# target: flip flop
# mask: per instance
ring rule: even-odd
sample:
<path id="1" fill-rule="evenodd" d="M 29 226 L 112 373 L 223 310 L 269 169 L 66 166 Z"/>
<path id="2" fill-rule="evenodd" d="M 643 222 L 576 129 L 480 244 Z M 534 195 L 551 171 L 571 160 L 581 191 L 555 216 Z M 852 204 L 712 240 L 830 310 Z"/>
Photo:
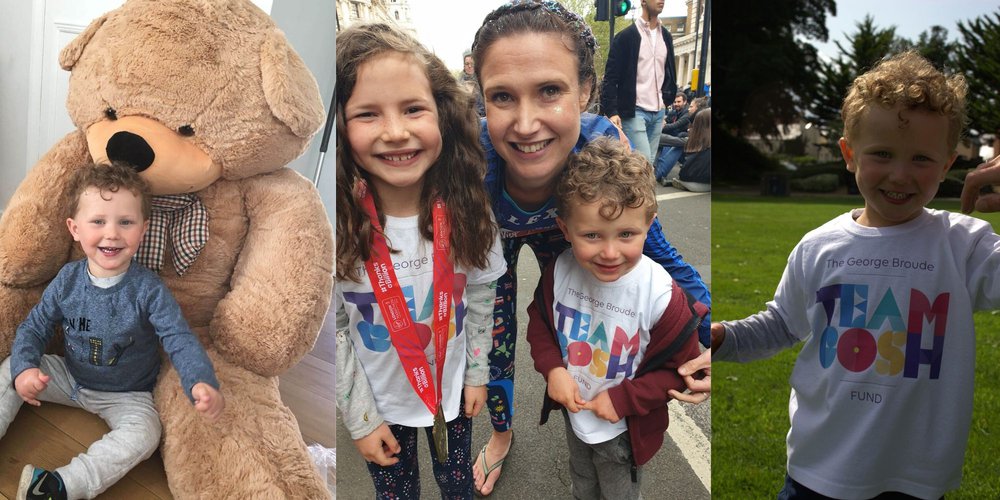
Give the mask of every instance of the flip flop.
<path id="1" fill-rule="evenodd" d="M 512 447 L 513 436 L 506 455 L 491 465 L 487 466 L 486 451 L 488 445 L 488 441 L 481 449 L 479 456 L 481 459 L 481 464 L 484 474 L 484 485 L 486 480 L 488 480 L 490 473 L 501 467 L 509 454 Z M 502 476 L 502 469 L 500 474 L 494 482 L 493 488 L 490 493 L 484 494 L 477 488 L 474 486 L 475 493 L 477 497 L 485 497 L 490 495 L 494 492 L 498 482 Z"/>

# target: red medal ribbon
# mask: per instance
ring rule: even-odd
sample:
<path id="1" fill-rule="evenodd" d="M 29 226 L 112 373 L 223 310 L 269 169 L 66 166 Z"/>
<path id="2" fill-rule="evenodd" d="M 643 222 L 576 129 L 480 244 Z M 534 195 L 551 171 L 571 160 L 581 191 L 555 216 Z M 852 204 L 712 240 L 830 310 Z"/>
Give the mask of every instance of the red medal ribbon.
<path id="1" fill-rule="evenodd" d="M 361 180 L 358 184 L 357 195 L 374 228 L 371 257 L 364 264 L 393 346 L 396 350 L 410 384 L 433 415 L 442 399 L 442 381 L 449 331 L 454 281 L 454 270 L 450 258 L 450 226 L 447 209 L 443 201 L 439 199 L 435 201 L 432 212 L 433 224 L 433 279 L 434 309 L 432 324 L 436 369 L 436 381 L 430 377 L 429 365 L 391 262 L 390 252 L 379 221 L 372 194 Z"/>

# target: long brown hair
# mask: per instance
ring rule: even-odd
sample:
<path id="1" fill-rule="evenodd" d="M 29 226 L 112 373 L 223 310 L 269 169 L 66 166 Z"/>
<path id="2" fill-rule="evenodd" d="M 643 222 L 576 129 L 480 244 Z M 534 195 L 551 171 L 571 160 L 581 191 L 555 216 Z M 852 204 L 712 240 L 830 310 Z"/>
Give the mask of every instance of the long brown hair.
<path id="1" fill-rule="evenodd" d="M 489 252 L 497 230 L 493 221 L 484 182 L 486 168 L 484 152 L 479 141 L 479 121 L 475 111 L 473 97 L 462 88 L 442 62 L 411 37 L 386 24 L 364 24 L 349 28 L 339 34 L 336 40 L 336 190 L 337 278 L 361 282 L 357 264 L 371 258 L 373 227 L 355 195 L 354 188 L 359 180 L 368 180 L 366 172 L 355 163 L 346 132 L 344 108 L 356 85 L 359 66 L 384 53 L 393 52 L 410 55 L 424 66 L 438 112 L 438 120 L 442 141 L 441 154 L 426 173 L 420 197 L 419 225 L 422 237 L 433 240 L 431 210 L 433 200 L 440 197 L 448 207 L 450 216 L 452 254 L 455 262 L 467 267 L 482 268 L 487 265 Z M 380 198 L 373 185 L 369 183 L 377 208 L 381 206 Z M 385 218 L 380 212 L 380 223 L 384 226 Z"/>
<path id="2" fill-rule="evenodd" d="M 702 108 L 697 111 L 694 117 L 689 131 L 689 135 L 685 146 L 684 151 L 689 153 L 702 151 L 711 148 L 711 108 Z"/>

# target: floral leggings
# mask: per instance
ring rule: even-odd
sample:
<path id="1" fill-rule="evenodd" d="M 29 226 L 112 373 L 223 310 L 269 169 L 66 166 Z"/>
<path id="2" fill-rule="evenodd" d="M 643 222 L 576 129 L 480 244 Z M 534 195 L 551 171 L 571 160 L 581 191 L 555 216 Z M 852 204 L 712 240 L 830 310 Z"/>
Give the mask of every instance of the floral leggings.
<path id="1" fill-rule="evenodd" d="M 447 423 L 449 447 L 448 459 L 443 464 L 438 462 L 432 436 L 432 427 L 425 428 L 435 479 L 441 491 L 441 498 L 446 499 L 472 499 L 474 486 L 471 449 L 472 427 L 471 418 L 464 415 L 464 399 L 458 417 Z M 386 468 L 370 462 L 366 464 L 373 480 L 377 499 L 405 499 L 420 498 L 420 484 L 417 451 L 417 440 L 418 428 L 392 424 L 388 426 L 399 443 L 401 450 L 396 456 L 400 461 Z"/>
<path id="2" fill-rule="evenodd" d="M 527 244 L 532 250 L 542 270 L 569 245 L 558 228 L 525 236 L 506 238 L 502 238 L 502 248 L 508 271 L 498 279 L 496 304 L 494 311 L 493 347 L 489 355 L 490 375 L 487 404 L 493 426 L 496 431 L 501 432 L 511 429 L 513 413 L 513 381 L 515 369 L 515 351 L 518 328 L 516 323 L 517 267 L 518 255 L 523 245 Z"/>

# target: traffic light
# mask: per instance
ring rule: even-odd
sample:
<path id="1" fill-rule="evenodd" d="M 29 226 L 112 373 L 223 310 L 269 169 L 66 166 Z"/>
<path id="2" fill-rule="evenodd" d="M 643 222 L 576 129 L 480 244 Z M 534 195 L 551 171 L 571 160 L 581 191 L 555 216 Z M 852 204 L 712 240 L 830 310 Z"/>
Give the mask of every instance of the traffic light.
<path id="1" fill-rule="evenodd" d="M 631 9 L 631 4 L 630 0 L 612 0 L 612 11 L 615 17 L 620 17 L 626 15 Z"/>
<path id="2" fill-rule="evenodd" d="M 596 11 L 595 20 L 598 21 L 605 21 L 609 20 L 609 0 L 595 0 Z"/>
<path id="3" fill-rule="evenodd" d="M 617 17 L 625 16 L 631 9 L 631 0 L 595 0 L 596 11 L 595 20 L 598 21 L 605 21 L 609 20 L 609 7 L 610 9 L 610 13 Z"/>

